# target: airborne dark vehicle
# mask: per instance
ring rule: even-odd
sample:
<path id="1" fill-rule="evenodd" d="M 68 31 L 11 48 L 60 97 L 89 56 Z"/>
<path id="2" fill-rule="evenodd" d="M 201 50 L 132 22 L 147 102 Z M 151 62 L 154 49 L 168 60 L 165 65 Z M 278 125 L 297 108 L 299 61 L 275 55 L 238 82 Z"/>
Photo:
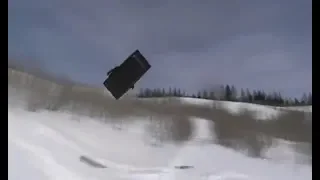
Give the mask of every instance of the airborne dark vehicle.
<path id="1" fill-rule="evenodd" d="M 140 52 L 139 50 L 136 50 L 120 65 L 112 69 L 107 73 L 108 77 L 104 82 L 104 85 L 117 100 L 125 94 L 130 88 L 133 89 L 135 84 L 151 67 L 151 66 L 146 59 Z"/>

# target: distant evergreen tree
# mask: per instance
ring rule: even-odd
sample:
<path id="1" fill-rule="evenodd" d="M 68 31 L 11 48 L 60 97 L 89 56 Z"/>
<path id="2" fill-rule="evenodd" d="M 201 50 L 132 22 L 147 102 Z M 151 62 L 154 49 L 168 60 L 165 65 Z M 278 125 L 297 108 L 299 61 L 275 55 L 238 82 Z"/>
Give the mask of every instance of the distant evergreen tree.
<path id="1" fill-rule="evenodd" d="M 253 101 L 253 96 L 252 96 L 250 91 L 249 90 L 248 88 L 246 91 L 247 101 L 248 103 L 252 103 Z"/>
<path id="2" fill-rule="evenodd" d="M 233 84 L 231 87 L 231 101 L 238 101 L 238 94 L 237 90 Z"/>
<path id="3" fill-rule="evenodd" d="M 303 95 L 300 99 L 294 98 L 294 99 L 283 97 L 280 92 L 276 92 L 266 93 L 262 90 L 254 90 L 251 92 L 248 88 L 245 90 L 241 88 L 239 96 L 235 86 L 228 85 L 224 86 L 223 85 L 215 89 L 198 91 L 197 94 L 193 94 L 190 96 L 184 91 L 178 88 L 169 87 L 169 90 L 167 91 L 163 88 L 159 88 L 149 89 L 151 88 L 140 89 L 137 96 L 142 98 L 153 97 L 189 97 L 207 99 L 218 100 L 235 101 L 252 103 L 259 104 L 275 106 L 293 106 L 308 105 L 312 105 L 312 93 L 303 93 Z"/>
<path id="4" fill-rule="evenodd" d="M 197 98 L 202 98 L 201 91 L 198 91 L 197 96 Z"/>
<path id="5" fill-rule="evenodd" d="M 208 92 L 205 90 L 203 90 L 202 95 L 203 100 L 204 99 L 208 99 L 209 97 Z"/>
<path id="6" fill-rule="evenodd" d="M 300 103 L 303 105 L 307 105 L 308 103 L 308 97 L 306 93 L 302 93 L 304 94 L 302 95 Z"/>
<path id="7" fill-rule="evenodd" d="M 166 97 L 167 96 L 166 92 L 164 88 L 162 88 L 162 93 L 161 91 L 162 97 Z"/>
<path id="8" fill-rule="evenodd" d="M 177 89 L 177 97 L 182 97 L 182 94 L 181 89 Z"/>
<path id="9" fill-rule="evenodd" d="M 232 93 L 231 89 L 229 85 L 228 84 L 225 88 L 225 94 L 224 99 L 227 101 L 231 101 L 232 99 Z"/>
<path id="10" fill-rule="evenodd" d="M 308 95 L 308 99 L 307 97 L 308 101 L 307 99 L 307 105 L 312 105 L 312 94 L 311 91 Z"/>
<path id="11" fill-rule="evenodd" d="M 215 93 L 212 89 L 209 94 L 209 99 L 214 100 L 216 100 Z"/>
<path id="12" fill-rule="evenodd" d="M 171 87 L 169 87 L 168 97 L 169 96 L 173 96 L 173 92 Z"/>
<path id="13" fill-rule="evenodd" d="M 241 88 L 240 97 L 239 101 L 242 102 L 248 102 L 248 99 L 244 90 L 244 89 Z"/>
<path id="14" fill-rule="evenodd" d="M 183 97 L 187 97 L 188 96 L 184 90 L 183 89 L 181 97 L 182 96 Z"/>

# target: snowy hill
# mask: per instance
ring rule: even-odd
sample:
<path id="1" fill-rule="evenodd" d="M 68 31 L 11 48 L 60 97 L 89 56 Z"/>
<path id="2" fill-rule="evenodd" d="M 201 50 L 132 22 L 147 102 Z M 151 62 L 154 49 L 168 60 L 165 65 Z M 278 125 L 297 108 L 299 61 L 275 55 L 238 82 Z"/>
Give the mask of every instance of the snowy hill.
<path id="1" fill-rule="evenodd" d="M 25 110 L 19 103 L 29 99 L 16 100 L 16 96 L 27 90 L 24 85 L 35 78 L 22 73 L 17 76 L 11 76 L 10 82 L 15 82 L 15 85 L 9 85 L 8 131 L 8 179 L 13 180 L 23 179 L 42 180 L 48 179 L 63 180 L 86 180 L 91 179 L 100 180 L 122 180 L 126 179 L 153 180 L 190 180 L 238 180 L 242 179 L 255 180 L 305 180 L 312 179 L 312 167 L 305 163 L 301 163 L 299 159 L 304 159 L 305 155 L 296 151 L 292 148 L 295 142 L 273 139 L 273 145 L 264 152 L 264 158 L 250 158 L 243 153 L 213 143 L 212 139 L 216 139 L 212 135 L 210 127 L 213 122 L 208 120 L 195 117 L 191 119 L 192 135 L 188 140 L 180 143 L 167 142 L 159 140 L 157 136 L 162 136 L 161 132 L 156 131 L 162 124 L 155 124 L 151 116 L 126 116 L 117 117 L 107 116 L 103 119 L 98 117 L 90 117 L 84 113 L 80 114 L 68 111 L 50 111 L 43 109 L 33 112 Z M 256 116 L 262 120 L 270 116 L 278 116 L 280 112 L 279 108 L 250 104 L 204 100 L 187 98 L 183 98 L 178 100 L 189 105 L 209 106 L 218 105 L 233 113 L 237 113 L 243 108 L 256 112 Z M 312 107 L 296 107 L 296 109 L 308 112 L 312 112 Z M 36 83 L 45 83 L 51 87 L 57 87 L 56 83 L 48 81 Z M 150 126 L 154 127 L 150 133 Z M 154 102 L 158 100 L 149 99 Z M 22 87 L 22 92 L 18 90 Z"/>
<path id="2" fill-rule="evenodd" d="M 276 117 L 283 113 L 282 112 L 281 110 L 289 110 L 307 112 L 312 112 L 312 106 L 306 106 L 284 107 L 280 107 L 270 106 L 255 104 L 239 102 L 220 101 L 201 99 L 193 98 L 189 98 L 183 97 L 185 98 L 170 98 L 171 100 L 175 100 L 179 101 L 179 103 L 191 105 L 201 106 L 208 107 L 221 107 L 221 108 L 226 110 L 231 113 L 236 114 L 237 114 L 244 110 L 247 110 L 255 114 L 258 119 L 266 119 L 270 117 Z M 143 100 L 150 101 L 155 101 L 159 102 L 164 101 L 168 101 L 168 98 L 146 98 Z"/>
<path id="3" fill-rule="evenodd" d="M 311 166 L 294 164 L 293 153 L 288 147 L 282 147 L 269 152 L 271 158 L 282 158 L 281 162 L 249 158 L 242 154 L 213 144 L 206 144 L 196 141 L 197 137 L 181 145 L 165 145 L 161 147 L 150 146 L 143 130 L 143 123 L 136 121 L 135 125 L 125 127 L 122 131 L 116 130 L 107 125 L 85 117 L 75 117 L 71 114 L 47 112 L 30 113 L 20 109 L 8 109 L 8 153 L 9 179 L 13 180 L 20 179 L 59 179 L 63 180 L 72 179 L 80 180 L 85 179 L 179 179 L 243 179 L 262 180 L 291 179 L 311 179 L 312 173 Z M 104 169 L 94 168 L 80 162 L 80 156 L 87 156 L 103 164 L 108 168 Z M 205 121 L 198 120 L 195 127 L 198 132 L 195 136 L 206 137 Z M 186 165 L 194 167 L 186 170 L 173 168 L 182 165 Z"/>

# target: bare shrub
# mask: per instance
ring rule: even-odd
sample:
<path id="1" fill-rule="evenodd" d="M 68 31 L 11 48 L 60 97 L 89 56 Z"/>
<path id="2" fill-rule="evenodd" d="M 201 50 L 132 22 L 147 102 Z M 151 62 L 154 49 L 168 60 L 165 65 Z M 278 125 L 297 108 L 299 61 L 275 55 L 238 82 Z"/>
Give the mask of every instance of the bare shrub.
<path id="1" fill-rule="evenodd" d="M 308 113 L 300 111 L 286 110 L 280 110 L 284 113 L 278 117 L 270 121 L 265 122 L 263 127 L 263 131 L 267 133 L 269 136 L 278 138 L 289 141 L 293 142 L 297 145 L 291 147 L 298 153 L 303 154 L 308 157 L 310 162 L 312 161 L 312 112 L 308 112 Z"/>
<path id="2" fill-rule="evenodd" d="M 237 150 L 246 150 L 249 156 L 256 157 L 262 157 L 263 150 L 271 145 L 271 140 L 266 137 L 259 129 L 261 129 L 261 125 L 262 123 L 258 121 L 254 118 L 253 113 L 243 109 L 239 114 L 233 114 L 222 108 L 217 107 L 213 107 L 211 120 L 213 120 L 215 124 L 211 126 L 211 131 L 216 137 L 216 143 L 221 145 L 227 147 Z"/>
<path id="3" fill-rule="evenodd" d="M 149 116 L 149 121 L 145 128 L 145 136 L 146 140 L 150 145 L 158 147 L 163 145 L 166 140 L 168 139 L 167 137 L 165 125 L 164 121 L 164 117 L 160 118 L 162 117 Z"/>
<path id="4" fill-rule="evenodd" d="M 48 110 L 56 111 L 69 108 L 72 106 L 70 97 L 73 92 L 72 91 L 73 83 L 69 82 L 71 83 L 64 83 L 56 90 L 57 92 L 51 99 L 51 104 L 49 109 Z"/>
<path id="5" fill-rule="evenodd" d="M 149 136 L 153 139 L 152 141 L 152 145 L 160 145 L 164 143 L 170 143 L 179 144 L 185 142 L 189 140 L 192 134 L 193 126 L 192 128 L 192 123 L 188 117 L 181 115 L 170 116 L 162 115 L 158 115 L 156 116 L 151 116 L 150 118 L 150 122 L 146 128 L 146 129 L 147 136 Z"/>
<path id="6" fill-rule="evenodd" d="M 298 143 L 305 143 L 304 148 L 300 146 L 294 146 L 299 153 L 304 152 L 305 155 L 311 156 L 310 159 L 312 159 L 312 119 L 312 113 L 308 115 L 304 112 L 284 110 L 280 116 L 276 117 L 272 117 L 272 119 L 264 120 L 256 120 L 251 112 L 243 111 L 239 114 L 231 114 L 221 108 L 214 108 L 212 116 L 210 119 L 214 121 L 214 126 L 211 127 L 211 131 L 216 134 L 218 144 L 235 149 L 242 149 L 246 147 L 250 156 L 257 157 L 262 157 L 264 150 L 272 145 L 272 138 L 277 138 Z"/>
<path id="7" fill-rule="evenodd" d="M 50 107 L 50 101 L 52 97 L 51 95 L 53 95 L 50 93 L 53 93 L 52 86 L 50 83 L 43 80 L 42 79 L 34 78 L 32 82 L 32 84 L 28 92 L 27 99 L 27 109 L 31 111 L 35 111 L 41 109 L 49 109 Z"/>
<path id="8" fill-rule="evenodd" d="M 189 140 L 192 134 L 193 126 L 192 128 L 192 123 L 189 117 L 182 115 L 174 115 L 176 116 L 172 116 L 170 121 L 170 125 L 167 130 L 170 134 L 171 140 L 175 142 L 175 143 L 179 143 L 184 142 Z"/>
<path id="9" fill-rule="evenodd" d="M 292 148 L 295 150 L 296 154 L 295 161 L 299 163 L 308 164 L 312 164 L 312 143 L 298 143 L 296 142 L 292 144 L 291 147 Z"/>
<path id="10" fill-rule="evenodd" d="M 263 130 L 264 131 L 271 136 L 282 139 L 295 142 L 303 142 L 312 143 L 312 120 L 307 120 L 306 117 L 306 112 L 287 110 L 280 110 L 284 112 L 279 116 L 270 121 L 266 121 Z"/>
<path id="11" fill-rule="evenodd" d="M 16 66 L 20 68 L 13 69 L 8 67 L 8 88 L 11 90 L 15 90 L 15 96 L 18 93 L 23 95 L 26 99 L 27 104 L 27 109 L 31 111 L 35 111 L 39 109 L 43 109 L 54 110 L 58 109 L 59 100 L 60 96 L 59 94 L 61 90 L 63 84 L 62 83 L 67 81 L 67 79 L 62 77 L 56 77 L 52 75 L 46 73 L 41 70 L 37 69 L 32 71 L 32 73 L 29 72 L 22 67 Z M 9 94 L 10 96 L 10 91 Z"/>

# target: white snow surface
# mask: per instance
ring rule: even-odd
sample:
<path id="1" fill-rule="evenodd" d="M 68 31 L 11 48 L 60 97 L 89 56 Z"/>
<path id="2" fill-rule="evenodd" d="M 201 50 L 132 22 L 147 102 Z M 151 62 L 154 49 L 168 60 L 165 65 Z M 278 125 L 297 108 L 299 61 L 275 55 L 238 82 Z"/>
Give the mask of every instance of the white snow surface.
<path id="1" fill-rule="evenodd" d="M 98 120 L 63 112 L 50 112 L 46 111 L 36 112 L 28 112 L 20 108 L 10 106 L 8 110 L 8 179 L 13 180 L 116 180 L 122 179 L 141 180 L 262 180 L 312 180 L 312 167 L 308 165 L 296 164 L 294 158 L 294 152 L 289 147 L 287 142 L 278 142 L 282 145 L 272 148 L 267 154 L 269 159 L 258 159 L 250 158 L 241 153 L 213 144 L 203 143 L 210 138 L 207 127 L 208 120 L 200 119 L 193 119 L 195 133 L 190 141 L 180 145 L 165 144 L 161 146 L 151 146 L 150 141 L 144 131 L 147 120 L 134 120 L 135 124 L 125 126 L 120 130 Z M 108 167 L 103 169 L 91 167 L 79 160 L 80 156 L 86 156 Z M 277 110 L 268 107 L 256 105 L 247 105 L 253 108 L 258 109 L 266 115 L 277 113 Z M 231 110 L 236 111 L 240 103 L 223 102 Z M 187 103 L 194 103 L 203 104 L 204 100 L 184 99 Z M 194 167 L 189 169 L 175 169 L 174 166 L 185 165 Z M 312 111 L 312 106 L 305 111 Z"/>

